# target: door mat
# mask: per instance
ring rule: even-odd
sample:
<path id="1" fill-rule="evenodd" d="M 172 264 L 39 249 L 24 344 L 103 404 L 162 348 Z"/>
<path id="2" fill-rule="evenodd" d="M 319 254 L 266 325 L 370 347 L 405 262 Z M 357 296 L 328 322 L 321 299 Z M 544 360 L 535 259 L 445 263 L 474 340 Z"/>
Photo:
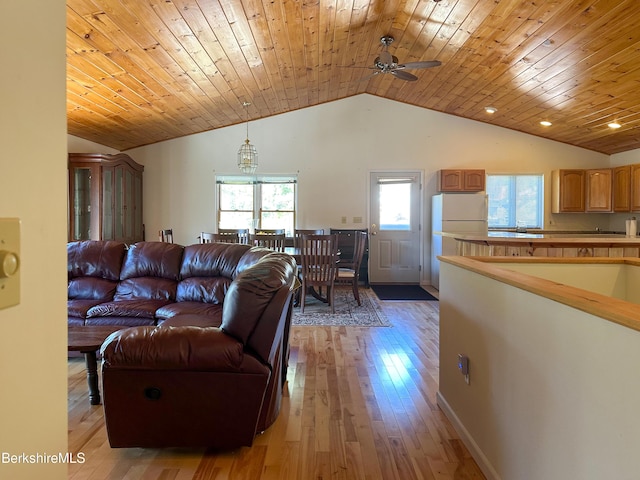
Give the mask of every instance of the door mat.
<path id="1" fill-rule="evenodd" d="M 391 285 L 377 284 L 375 285 L 370 285 L 372 290 L 373 290 L 380 300 L 402 300 L 425 301 L 437 301 L 438 299 L 418 285 L 407 285 L 395 284 Z"/>

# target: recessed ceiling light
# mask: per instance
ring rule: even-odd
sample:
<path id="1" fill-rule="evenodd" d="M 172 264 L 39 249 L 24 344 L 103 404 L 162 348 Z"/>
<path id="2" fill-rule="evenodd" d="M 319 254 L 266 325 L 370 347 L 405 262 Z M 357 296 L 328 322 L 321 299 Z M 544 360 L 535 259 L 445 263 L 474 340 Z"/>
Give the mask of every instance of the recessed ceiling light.
<path id="1" fill-rule="evenodd" d="M 485 112 L 489 114 L 493 114 L 497 112 L 499 110 L 495 107 L 491 106 L 487 106 L 485 107 L 484 108 Z"/>
<path id="2" fill-rule="evenodd" d="M 547 127 L 552 125 L 553 124 L 549 121 L 542 121 L 541 120 L 540 125 Z"/>
<path id="3" fill-rule="evenodd" d="M 622 125 L 617 122 L 612 122 L 608 124 L 608 127 L 612 129 L 617 129 L 621 127 L 621 126 Z"/>

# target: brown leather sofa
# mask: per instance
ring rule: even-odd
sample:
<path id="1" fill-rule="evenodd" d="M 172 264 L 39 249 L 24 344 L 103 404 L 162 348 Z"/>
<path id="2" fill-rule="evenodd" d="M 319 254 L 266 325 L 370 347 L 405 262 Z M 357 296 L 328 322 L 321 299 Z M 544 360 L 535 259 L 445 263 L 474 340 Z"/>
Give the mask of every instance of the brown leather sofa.
<path id="1" fill-rule="evenodd" d="M 117 242 L 73 242 L 68 245 L 69 273 L 69 325 L 115 325 L 124 327 L 107 338 L 101 348 L 104 408 L 108 437 L 112 447 L 197 447 L 232 448 L 252 444 L 254 437 L 273 423 L 279 412 L 285 378 L 293 292 L 296 286 L 296 265 L 292 257 L 265 249 L 235 244 L 201 244 L 186 246 L 157 242 L 141 242 L 128 248 Z"/>

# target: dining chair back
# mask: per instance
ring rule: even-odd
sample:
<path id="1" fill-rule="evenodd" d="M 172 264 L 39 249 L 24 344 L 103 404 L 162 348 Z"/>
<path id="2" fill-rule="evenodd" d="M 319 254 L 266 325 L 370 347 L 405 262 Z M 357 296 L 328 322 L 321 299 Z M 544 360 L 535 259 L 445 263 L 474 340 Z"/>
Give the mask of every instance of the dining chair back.
<path id="1" fill-rule="evenodd" d="M 300 255 L 302 265 L 300 271 L 302 283 L 302 291 L 300 301 L 301 312 L 304 312 L 306 293 L 311 289 L 315 287 L 326 287 L 328 302 L 331 308 L 331 313 L 335 313 L 334 296 L 334 284 L 337 273 L 338 245 L 337 235 L 303 235 L 299 243 Z"/>
<path id="2" fill-rule="evenodd" d="M 210 233 L 202 232 L 200 236 L 200 243 L 210 243 L 214 242 L 219 243 L 239 243 L 239 237 L 238 233 Z"/>
<path id="3" fill-rule="evenodd" d="M 173 243 L 173 234 L 172 229 L 164 229 L 159 231 L 159 241 L 162 242 L 169 243 Z"/>
<path id="4" fill-rule="evenodd" d="M 249 228 L 245 229 L 218 229 L 218 234 L 237 234 L 239 239 L 239 243 L 245 244 L 249 244 Z"/>
<path id="5" fill-rule="evenodd" d="M 253 245 L 257 246 L 261 246 L 267 248 L 280 252 L 285 252 L 285 233 L 278 234 L 274 234 L 260 233 L 259 234 L 255 234 L 251 237 Z"/>
<path id="6" fill-rule="evenodd" d="M 302 235 L 323 235 L 324 233 L 324 229 L 295 229 L 294 232 L 294 247 L 299 248 L 299 240 L 301 239 Z"/>
<path id="7" fill-rule="evenodd" d="M 336 279 L 335 284 L 340 285 L 351 285 L 355 300 L 360 307 L 361 301 L 358 288 L 360 268 L 364 254 L 368 233 L 363 231 L 354 232 L 353 258 L 345 260 L 341 258 L 338 262 L 338 268 L 336 274 Z"/>

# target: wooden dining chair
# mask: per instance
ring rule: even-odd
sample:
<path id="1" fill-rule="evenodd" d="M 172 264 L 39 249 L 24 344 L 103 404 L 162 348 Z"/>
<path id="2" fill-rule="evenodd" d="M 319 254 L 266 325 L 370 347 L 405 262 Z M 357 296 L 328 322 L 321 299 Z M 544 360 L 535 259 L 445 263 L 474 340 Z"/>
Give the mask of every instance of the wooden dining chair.
<path id="1" fill-rule="evenodd" d="M 200 243 L 211 243 L 213 242 L 218 243 L 239 243 L 239 237 L 238 233 L 210 233 L 202 232 L 200 236 Z"/>
<path id="2" fill-rule="evenodd" d="M 159 231 L 159 241 L 162 242 L 169 243 L 173 243 L 173 234 L 172 229 L 164 229 Z"/>
<path id="3" fill-rule="evenodd" d="M 361 306 L 361 302 L 358 289 L 360 268 L 364 254 L 367 237 L 367 232 L 354 232 L 353 257 L 345 261 L 341 256 L 338 262 L 335 283 L 337 285 L 351 285 L 355 300 L 357 301 L 358 306 Z"/>
<path id="4" fill-rule="evenodd" d="M 294 235 L 293 239 L 294 243 L 294 247 L 299 248 L 299 240 L 302 236 L 303 235 L 323 235 L 324 233 L 324 229 L 295 229 L 294 231 Z"/>
<path id="5" fill-rule="evenodd" d="M 218 234 L 237 234 L 239 239 L 238 243 L 246 244 L 250 244 L 249 232 L 249 228 L 245 229 L 218 229 Z"/>
<path id="6" fill-rule="evenodd" d="M 280 252 L 285 252 L 285 233 L 278 234 L 274 234 L 260 233 L 259 234 L 255 234 L 251 237 L 253 245 L 257 246 L 261 246 L 267 248 Z"/>
<path id="7" fill-rule="evenodd" d="M 301 261 L 302 265 L 301 272 L 301 277 L 302 285 L 300 302 L 301 312 L 304 313 L 306 295 L 310 290 L 316 287 L 326 287 L 327 295 L 327 300 L 331 308 L 331 313 L 335 313 L 334 288 L 335 279 L 337 275 L 338 244 L 337 235 L 303 235 L 299 243 Z"/>

